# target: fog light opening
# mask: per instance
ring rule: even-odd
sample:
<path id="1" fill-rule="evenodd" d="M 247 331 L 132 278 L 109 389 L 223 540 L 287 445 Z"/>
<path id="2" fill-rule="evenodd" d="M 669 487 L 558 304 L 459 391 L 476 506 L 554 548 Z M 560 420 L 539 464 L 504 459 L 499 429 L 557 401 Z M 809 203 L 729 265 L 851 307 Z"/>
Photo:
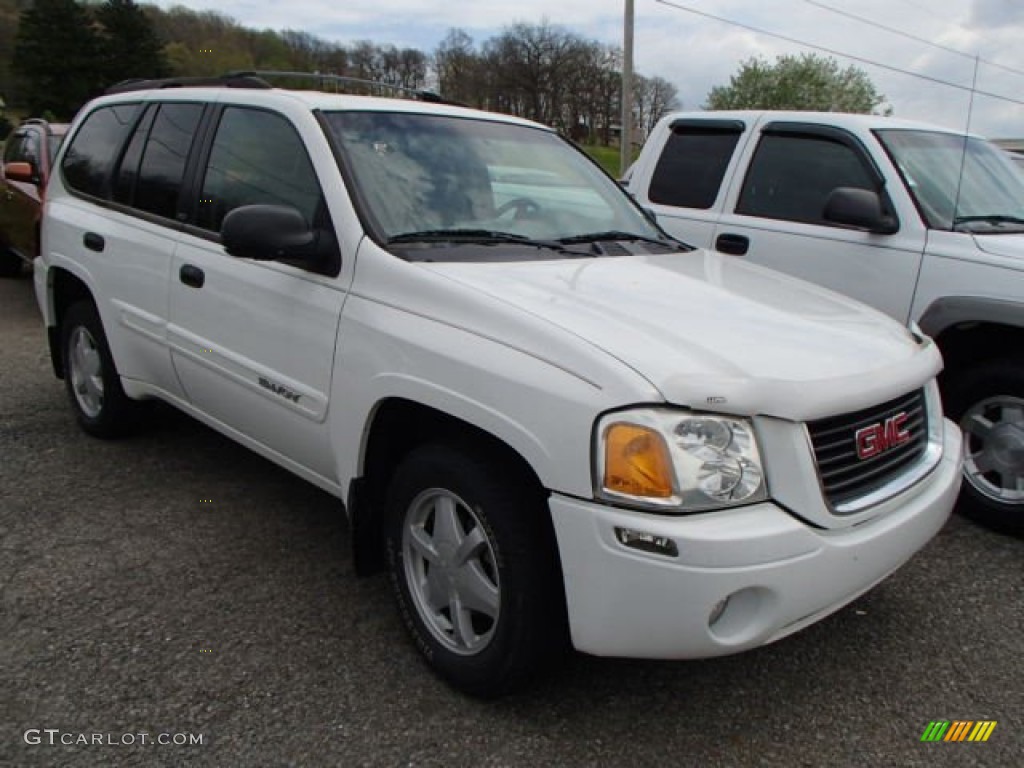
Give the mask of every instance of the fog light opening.
<path id="1" fill-rule="evenodd" d="M 615 534 L 619 543 L 626 547 L 644 552 L 671 557 L 678 557 L 679 553 L 677 545 L 672 539 L 647 532 L 616 527 Z"/>
<path id="2" fill-rule="evenodd" d="M 709 615 L 708 624 L 709 628 L 714 628 L 716 624 L 721 618 L 729 604 L 731 596 L 728 596 L 717 603 L 712 609 Z"/>

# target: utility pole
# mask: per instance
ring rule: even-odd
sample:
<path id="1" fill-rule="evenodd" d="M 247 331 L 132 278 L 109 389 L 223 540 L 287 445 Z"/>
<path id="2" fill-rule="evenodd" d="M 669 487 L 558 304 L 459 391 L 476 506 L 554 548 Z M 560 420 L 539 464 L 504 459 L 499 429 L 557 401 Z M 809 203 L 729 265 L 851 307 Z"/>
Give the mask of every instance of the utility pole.
<path id="1" fill-rule="evenodd" d="M 621 126 L 620 135 L 620 175 L 625 173 L 632 161 L 632 123 L 633 101 L 633 49 L 634 27 L 634 0 L 625 0 L 622 82 Z"/>

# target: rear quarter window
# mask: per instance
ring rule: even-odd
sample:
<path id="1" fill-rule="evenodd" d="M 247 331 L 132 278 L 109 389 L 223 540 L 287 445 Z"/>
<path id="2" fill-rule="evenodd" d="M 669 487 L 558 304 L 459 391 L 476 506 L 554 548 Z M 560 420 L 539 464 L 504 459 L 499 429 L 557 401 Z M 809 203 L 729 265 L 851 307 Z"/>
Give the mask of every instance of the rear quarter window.
<path id="1" fill-rule="evenodd" d="M 89 114 L 74 136 L 62 159 L 61 170 L 65 183 L 70 190 L 98 197 L 106 197 L 109 185 L 109 178 L 122 144 L 138 113 L 139 105 L 135 103 L 102 107 Z"/>
<path id="2" fill-rule="evenodd" d="M 653 174 L 648 196 L 651 202 L 666 205 L 697 209 L 708 209 L 714 204 L 733 153 L 741 135 L 740 131 L 710 127 L 688 126 L 674 129 L 666 143 Z"/>

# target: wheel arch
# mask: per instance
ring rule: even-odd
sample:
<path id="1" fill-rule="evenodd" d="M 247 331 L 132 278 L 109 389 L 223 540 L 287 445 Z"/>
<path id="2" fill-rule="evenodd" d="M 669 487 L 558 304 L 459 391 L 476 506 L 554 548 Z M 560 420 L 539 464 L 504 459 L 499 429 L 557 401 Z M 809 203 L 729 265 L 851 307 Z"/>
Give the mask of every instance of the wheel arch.
<path id="1" fill-rule="evenodd" d="M 59 339 L 62 322 L 68 308 L 80 301 L 89 301 L 96 305 L 95 297 L 85 281 L 71 272 L 61 267 L 54 267 L 48 271 L 48 297 L 51 323 L 47 324 L 48 343 L 51 361 L 55 375 L 62 379 L 64 375 Z"/>
<path id="2" fill-rule="evenodd" d="M 941 351 L 946 365 L 945 377 L 967 365 L 969 361 L 978 361 L 1010 356 L 1024 341 L 1024 302 L 969 296 L 942 297 L 931 304 L 918 321 L 922 331 L 933 338 Z"/>
<path id="3" fill-rule="evenodd" d="M 477 425 L 426 404 L 401 397 L 388 397 L 377 402 L 367 422 L 360 459 L 360 476 L 350 482 L 347 504 L 351 527 L 354 559 L 357 574 L 367 575 L 381 570 L 384 566 L 382 515 L 388 484 L 396 467 L 413 450 L 429 441 L 470 446 L 473 450 L 487 453 L 506 468 L 514 468 L 525 481 L 546 493 L 546 489 L 535 469 L 521 452 L 504 440 Z"/>

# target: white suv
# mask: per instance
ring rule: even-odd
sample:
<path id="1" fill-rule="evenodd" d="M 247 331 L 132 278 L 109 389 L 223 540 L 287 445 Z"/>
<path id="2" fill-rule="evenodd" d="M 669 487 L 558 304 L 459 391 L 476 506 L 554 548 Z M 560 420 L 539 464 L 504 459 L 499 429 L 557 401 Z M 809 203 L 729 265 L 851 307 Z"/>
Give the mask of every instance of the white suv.
<path id="1" fill-rule="evenodd" d="M 943 419 L 935 382 L 942 363 L 934 344 L 858 303 L 786 276 L 681 245 L 663 234 L 609 177 L 551 130 L 522 120 L 440 104 L 273 89 L 246 77 L 226 87 L 131 87 L 88 104 L 75 121 L 48 192 L 36 288 L 49 332 L 53 362 L 81 426 L 102 438 L 131 428 L 138 399 L 162 399 L 339 497 L 348 513 L 359 571 L 388 566 L 403 617 L 424 657 L 450 682 L 477 695 L 501 692 L 550 659 L 566 640 L 592 654 L 658 658 L 692 658 L 732 653 L 777 640 L 838 609 L 899 567 L 941 528 L 957 495 L 961 454 L 958 429 Z"/>

